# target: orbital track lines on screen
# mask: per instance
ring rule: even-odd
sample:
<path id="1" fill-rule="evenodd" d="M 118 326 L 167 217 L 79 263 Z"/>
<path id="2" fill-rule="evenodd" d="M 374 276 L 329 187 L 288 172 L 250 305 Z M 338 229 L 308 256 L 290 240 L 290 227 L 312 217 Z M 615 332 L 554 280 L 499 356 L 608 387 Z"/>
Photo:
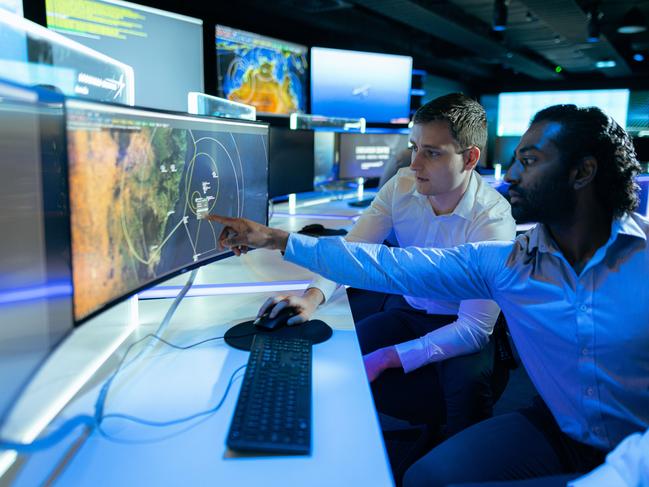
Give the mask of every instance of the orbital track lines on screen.
<path id="1" fill-rule="evenodd" d="M 69 136 L 71 162 L 70 166 L 71 202 L 73 208 L 72 231 L 75 242 L 75 313 L 80 316 L 92 313 L 99 303 L 105 303 L 171 271 L 214 256 L 220 252 L 215 224 L 200 217 L 210 212 L 242 216 L 245 184 L 237 142 L 230 134 L 161 126 L 134 130 L 115 128 L 96 130 L 71 130 Z"/>

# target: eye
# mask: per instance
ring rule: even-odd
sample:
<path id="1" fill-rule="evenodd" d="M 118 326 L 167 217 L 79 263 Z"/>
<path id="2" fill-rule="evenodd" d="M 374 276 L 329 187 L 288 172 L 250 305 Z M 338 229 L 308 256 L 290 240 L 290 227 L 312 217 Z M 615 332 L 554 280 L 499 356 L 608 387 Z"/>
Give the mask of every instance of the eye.
<path id="1" fill-rule="evenodd" d="M 523 166 L 528 166 L 536 162 L 536 158 L 532 157 L 521 157 L 519 160 Z"/>
<path id="2" fill-rule="evenodd" d="M 427 152 L 427 156 L 432 159 L 433 159 L 437 158 L 441 156 L 441 152 L 440 151 L 432 150 L 428 150 Z"/>

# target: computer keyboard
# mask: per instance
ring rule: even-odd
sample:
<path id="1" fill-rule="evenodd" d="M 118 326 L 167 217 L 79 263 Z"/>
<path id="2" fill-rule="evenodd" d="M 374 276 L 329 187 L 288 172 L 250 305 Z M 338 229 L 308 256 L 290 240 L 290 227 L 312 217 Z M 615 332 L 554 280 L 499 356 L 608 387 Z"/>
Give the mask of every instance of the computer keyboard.
<path id="1" fill-rule="evenodd" d="M 257 334 L 254 339 L 246 371 L 228 436 L 227 446 L 233 450 L 241 451 L 295 454 L 309 454 L 311 442 L 311 368 L 312 342 L 306 339 L 273 337 L 267 334 Z"/>

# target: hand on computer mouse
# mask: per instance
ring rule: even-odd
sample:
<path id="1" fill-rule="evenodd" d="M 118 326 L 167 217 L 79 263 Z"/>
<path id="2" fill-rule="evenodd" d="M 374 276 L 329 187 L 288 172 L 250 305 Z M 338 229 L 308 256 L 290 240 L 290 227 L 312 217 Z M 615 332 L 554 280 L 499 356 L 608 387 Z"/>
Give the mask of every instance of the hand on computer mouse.
<path id="1" fill-rule="evenodd" d="M 300 324 L 309 320 L 319 305 L 324 299 L 322 292 L 316 288 L 310 288 L 305 292 L 303 296 L 285 295 L 280 295 L 269 298 L 262 306 L 258 313 L 258 317 L 263 315 L 269 311 L 269 317 L 273 318 L 283 309 L 289 307 L 293 308 L 297 311 L 296 315 L 290 318 L 287 322 L 288 326 Z"/>

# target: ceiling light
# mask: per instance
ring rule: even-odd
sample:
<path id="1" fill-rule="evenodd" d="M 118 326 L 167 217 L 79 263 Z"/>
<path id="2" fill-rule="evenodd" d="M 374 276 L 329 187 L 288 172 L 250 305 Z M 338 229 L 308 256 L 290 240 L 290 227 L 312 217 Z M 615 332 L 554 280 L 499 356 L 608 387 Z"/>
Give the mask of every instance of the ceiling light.
<path id="1" fill-rule="evenodd" d="M 597 61 L 595 64 L 596 68 L 603 69 L 616 67 L 616 62 L 613 60 L 600 60 L 602 61 Z"/>
<path id="2" fill-rule="evenodd" d="M 645 56 L 643 54 L 639 53 L 635 53 L 633 56 L 633 60 L 637 62 L 642 62 L 645 60 Z"/>
<path id="3" fill-rule="evenodd" d="M 587 42 L 593 43 L 599 41 L 600 33 L 600 20 L 602 19 L 603 15 L 596 5 L 593 5 L 591 9 L 587 12 Z"/>
<path id="4" fill-rule="evenodd" d="M 647 24 L 644 16 L 641 10 L 637 7 L 633 7 L 625 14 L 621 25 L 617 28 L 617 32 L 623 34 L 634 34 L 646 31 L 647 29 Z"/>
<path id="5" fill-rule="evenodd" d="M 493 16 L 493 20 L 492 27 L 494 31 L 503 31 L 506 29 L 508 12 L 508 0 L 494 0 Z"/>

